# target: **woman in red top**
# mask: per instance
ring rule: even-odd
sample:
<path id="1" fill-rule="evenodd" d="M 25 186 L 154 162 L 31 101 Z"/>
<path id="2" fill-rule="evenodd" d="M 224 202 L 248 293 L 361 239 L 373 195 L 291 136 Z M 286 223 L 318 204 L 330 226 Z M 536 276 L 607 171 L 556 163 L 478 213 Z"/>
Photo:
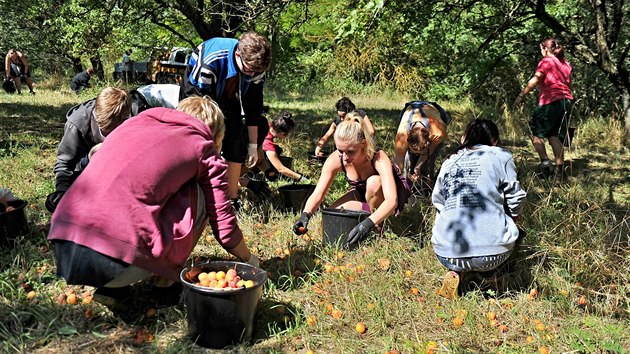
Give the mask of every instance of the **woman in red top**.
<path id="1" fill-rule="evenodd" d="M 554 169 L 546 151 L 544 139 L 547 137 L 552 148 L 556 164 L 555 175 L 561 178 L 566 176 L 564 168 L 563 143 L 567 129 L 567 124 L 572 112 L 572 104 L 573 98 L 570 88 L 572 66 L 565 60 L 563 48 L 555 38 L 547 38 L 540 43 L 542 58 L 533 76 L 514 102 L 516 108 L 520 107 L 525 96 L 535 88 L 538 87 L 540 93 L 538 103 L 529 122 L 532 143 L 541 160 L 540 168 L 543 175 L 548 176 L 554 174 Z"/>

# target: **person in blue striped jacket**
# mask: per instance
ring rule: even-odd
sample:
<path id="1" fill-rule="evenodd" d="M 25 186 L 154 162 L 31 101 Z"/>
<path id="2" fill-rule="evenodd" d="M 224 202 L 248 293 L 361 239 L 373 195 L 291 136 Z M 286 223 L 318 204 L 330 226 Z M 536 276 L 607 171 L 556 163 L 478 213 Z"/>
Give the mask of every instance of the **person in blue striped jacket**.
<path id="1" fill-rule="evenodd" d="M 238 199 L 238 183 L 242 165 L 249 167 L 255 166 L 258 157 L 257 148 L 257 138 L 258 122 L 263 112 L 263 90 L 265 74 L 271 63 L 271 45 L 267 37 L 252 31 L 241 34 L 240 39 L 216 37 L 199 44 L 190 57 L 184 78 L 181 83 L 180 99 L 194 95 L 209 96 L 218 103 L 225 116 L 226 133 L 222 153 L 223 158 L 228 162 L 228 174 L 229 192 L 233 207 L 238 210 L 240 206 Z"/>

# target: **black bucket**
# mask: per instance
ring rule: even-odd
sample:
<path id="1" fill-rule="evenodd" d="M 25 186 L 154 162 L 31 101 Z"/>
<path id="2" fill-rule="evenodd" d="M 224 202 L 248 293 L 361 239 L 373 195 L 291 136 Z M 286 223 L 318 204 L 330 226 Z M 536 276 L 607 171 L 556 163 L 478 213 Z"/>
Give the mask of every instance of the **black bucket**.
<path id="1" fill-rule="evenodd" d="M 315 186 L 312 184 L 290 184 L 278 188 L 281 198 L 284 209 L 295 212 L 301 212 L 303 208 L 304 203 L 314 190 Z"/>
<path id="2" fill-rule="evenodd" d="M 28 202 L 23 200 L 16 200 L 7 203 L 16 209 L 8 212 L 0 212 L 0 244 L 5 244 L 10 240 L 14 240 L 16 236 L 28 233 L 29 229 L 25 211 Z"/>
<path id="3" fill-rule="evenodd" d="M 326 151 L 322 151 L 324 155 L 320 156 L 316 155 L 315 152 L 316 151 L 310 151 L 308 154 L 308 161 L 311 162 L 317 162 L 321 164 L 323 164 L 326 160 L 329 157 L 330 153 Z"/>
<path id="4" fill-rule="evenodd" d="M 368 217 L 371 213 L 361 210 L 335 209 L 326 208 L 322 210 L 322 219 L 323 241 L 324 245 L 333 245 L 337 247 L 353 250 L 357 248 L 358 244 L 349 244 L 347 241 L 347 236 L 353 228 Z"/>
<path id="5" fill-rule="evenodd" d="M 292 157 L 284 156 L 279 156 L 279 158 L 283 166 L 287 167 L 288 169 L 292 169 L 293 165 L 293 159 Z"/>
<path id="6" fill-rule="evenodd" d="M 193 341 L 200 346 L 217 349 L 249 340 L 253 332 L 254 317 L 258 303 L 262 296 L 263 286 L 267 278 L 267 272 L 259 268 L 246 263 L 230 261 L 211 261 L 184 269 L 180 274 L 180 278 L 186 290 L 185 296 L 189 333 Z M 235 269 L 237 273 L 243 280 L 254 280 L 254 286 L 250 288 L 232 289 L 228 290 L 216 289 L 195 285 L 192 281 L 200 272 L 221 271 L 226 272 L 230 269 Z"/>

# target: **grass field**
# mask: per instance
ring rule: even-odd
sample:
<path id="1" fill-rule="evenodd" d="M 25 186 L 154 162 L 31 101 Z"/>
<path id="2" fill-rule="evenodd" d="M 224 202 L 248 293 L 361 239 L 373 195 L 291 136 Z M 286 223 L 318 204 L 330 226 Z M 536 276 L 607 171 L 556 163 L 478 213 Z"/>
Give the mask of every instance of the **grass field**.
<path id="1" fill-rule="evenodd" d="M 321 212 L 313 217 L 308 235 L 297 237 L 290 230 L 298 215 L 280 211 L 278 194 L 266 202 L 250 196 L 238 218 L 246 238 L 270 275 L 257 311 L 253 341 L 222 352 L 285 353 L 385 353 L 391 349 L 406 353 L 458 353 L 481 352 L 516 353 L 626 353 L 630 347 L 630 259 L 629 255 L 630 151 L 621 145 L 621 126 L 601 116 L 574 122 L 578 128 L 573 147 L 566 153 L 572 176 L 565 184 L 541 179 L 533 174 L 538 161 L 526 135 L 526 116 L 494 108 L 479 108 L 468 102 L 444 102 L 455 118 L 445 152 L 453 149 L 466 123 L 475 116 L 497 120 L 504 145 L 513 152 L 522 184 L 529 194 L 519 225 L 528 232 L 523 244 L 501 270 L 488 278 L 486 285 L 454 301 L 443 300 L 434 293 L 445 270 L 434 257 L 429 241 L 434 212 L 429 200 L 413 200 L 400 217 L 390 219 L 390 229 L 381 237 L 374 237 L 357 251 L 345 252 L 321 245 Z M 188 339 L 185 307 L 146 311 L 134 321 L 124 322 L 103 306 L 89 301 L 93 288 L 67 285 L 55 275 L 54 258 L 46 240 L 50 217 L 43 205 L 47 194 L 54 190 L 53 164 L 65 121 L 65 113 L 71 106 L 96 95 L 96 89 L 78 96 L 40 84 L 37 95 L 10 96 L 0 92 L 0 186 L 10 188 L 18 198 L 27 200 L 30 232 L 0 250 L 0 352 L 52 353 L 57 352 L 125 353 L 130 352 L 205 352 Z M 297 132 L 281 143 L 298 171 L 317 179 L 319 166 L 306 161 L 307 154 L 333 118 L 336 97 L 306 97 L 270 93 L 267 97 L 271 116 L 285 109 L 295 114 L 298 124 Z M 400 108 L 407 101 L 406 97 L 386 96 L 351 97 L 358 107 L 366 109 L 377 129 L 378 142 L 390 155 Z M 203 259 L 230 259 L 208 232 L 195 249 L 192 257 Z M 325 202 L 330 203 L 348 187 L 338 178 Z M 67 304 L 69 293 L 77 294 L 79 304 Z M 361 335 L 354 328 L 361 321 L 368 329 Z M 283 182 L 271 184 L 275 190 Z"/>

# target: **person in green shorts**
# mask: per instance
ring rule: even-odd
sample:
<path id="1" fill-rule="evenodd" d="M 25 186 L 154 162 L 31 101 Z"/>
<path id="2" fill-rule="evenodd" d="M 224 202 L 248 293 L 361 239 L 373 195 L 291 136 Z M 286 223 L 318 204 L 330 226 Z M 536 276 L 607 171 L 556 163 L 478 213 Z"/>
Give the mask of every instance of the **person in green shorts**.
<path id="1" fill-rule="evenodd" d="M 540 47 L 543 58 L 539 63 L 534 75 L 513 103 L 516 108 L 520 107 L 525 96 L 535 88 L 538 87 L 540 93 L 537 106 L 532 115 L 529 122 L 532 143 L 541 160 L 540 171 L 545 177 L 554 176 L 562 179 L 567 177 L 564 165 L 564 151 L 563 142 L 567 128 L 567 124 L 572 112 L 572 106 L 573 97 L 570 89 L 570 85 L 572 68 L 564 56 L 564 49 L 555 38 L 547 38 L 540 43 Z M 555 162 L 555 167 L 549 159 L 545 146 L 545 138 L 548 139 L 553 151 Z"/>

